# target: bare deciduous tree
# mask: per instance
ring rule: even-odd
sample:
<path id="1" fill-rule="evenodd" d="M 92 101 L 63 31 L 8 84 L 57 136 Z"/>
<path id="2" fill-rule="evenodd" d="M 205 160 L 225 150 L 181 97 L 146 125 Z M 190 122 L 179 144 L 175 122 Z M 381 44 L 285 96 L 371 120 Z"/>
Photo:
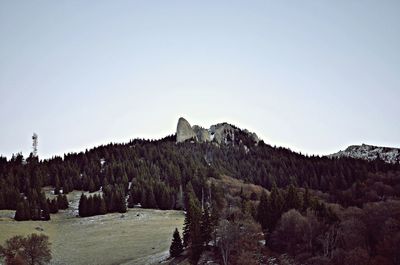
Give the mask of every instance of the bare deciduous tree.
<path id="1" fill-rule="evenodd" d="M 293 209 L 283 214 L 280 220 L 276 229 L 272 235 L 272 244 L 275 249 L 279 249 L 287 251 L 294 257 L 298 251 L 298 246 L 302 246 L 304 239 L 304 235 L 307 229 L 307 219 L 300 214 L 297 210 Z"/>
<path id="2" fill-rule="evenodd" d="M 323 253 L 325 257 L 331 258 L 332 256 L 332 252 L 335 250 L 338 239 L 338 229 L 337 225 L 332 225 L 324 235 L 322 243 L 323 247 Z"/>
<path id="3" fill-rule="evenodd" d="M 31 234 L 25 238 L 21 236 L 15 236 L 7 240 L 4 247 L 0 247 L 0 255 L 5 258 L 6 264 L 20 264 L 39 265 L 43 265 L 49 263 L 51 259 L 51 251 L 49 247 L 50 245 L 48 236 L 44 235 Z"/>
<path id="4" fill-rule="evenodd" d="M 218 243 L 217 243 L 221 253 L 224 265 L 229 265 L 228 260 L 231 252 L 234 247 L 235 243 L 239 236 L 239 228 L 237 224 L 230 222 L 226 220 L 222 220 L 219 225 L 217 229 Z"/>

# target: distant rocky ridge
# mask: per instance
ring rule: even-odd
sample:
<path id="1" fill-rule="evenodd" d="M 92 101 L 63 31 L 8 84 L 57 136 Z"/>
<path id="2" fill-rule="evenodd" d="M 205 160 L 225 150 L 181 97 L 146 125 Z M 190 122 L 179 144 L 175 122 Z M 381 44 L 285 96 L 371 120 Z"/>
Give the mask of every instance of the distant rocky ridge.
<path id="1" fill-rule="evenodd" d="M 377 159 L 378 157 L 384 161 L 388 163 L 400 163 L 400 148 L 383 147 L 375 146 L 364 144 L 360 145 L 354 145 L 350 146 L 343 151 L 338 152 L 328 156 L 329 157 L 349 157 L 368 160 L 371 161 Z"/>
<path id="2" fill-rule="evenodd" d="M 256 134 L 252 133 L 247 130 L 242 130 L 233 125 L 226 123 L 221 123 L 211 126 L 208 130 L 202 127 L 197 125 L 191 126 L 189 122 L 185 119 L 181 117 L 178 121 L 177 127 L 176 138 L 176 143 L 181 143 L 186 141 L 203 142 L 214 142 L 219 145 L 224 144 L 231 144 L 233 145 L 242 143 L 247 146 L 253 145 L 257 145 L 260 140 Z"/>

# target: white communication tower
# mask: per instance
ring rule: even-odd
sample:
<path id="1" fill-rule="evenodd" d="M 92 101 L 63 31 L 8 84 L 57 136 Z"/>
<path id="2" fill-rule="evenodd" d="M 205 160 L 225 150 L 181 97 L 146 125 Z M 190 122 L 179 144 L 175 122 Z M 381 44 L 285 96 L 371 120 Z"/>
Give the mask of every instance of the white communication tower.
<path id="1" fill-rule="evenodd" d="M 37 157 L 37 153 L 38 141 L 38 135 L 35 133 L 34 132 L 32 138 L 33 142 L 32 144 L 33 152 L 33 156 L 36 157 Z"/>

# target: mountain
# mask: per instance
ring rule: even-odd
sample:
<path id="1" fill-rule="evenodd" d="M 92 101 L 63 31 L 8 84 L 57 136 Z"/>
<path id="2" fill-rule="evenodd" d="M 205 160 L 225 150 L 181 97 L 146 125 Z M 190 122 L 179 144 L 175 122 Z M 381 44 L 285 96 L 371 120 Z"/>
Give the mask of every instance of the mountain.
<path id="1" fill-rule="evenodd" d="M 181 143 L 187 141 L 191 141 L 203 143 L 206 142 L 213 142 L 219 145 L 237 145 L 243 144 L 247 146 L 257 145 L 260 140 L 256 134 L 252 133 L 247 130 L 243 130 L 233 125 L 226 123 L 221 123 L 211 126 L 208 130 L 202 127 L 197 125 L 191 126 L 189 122 L 185 119 L 181 117 L 178 121 L 176 135 L 176 142 Z"/>
<path id="2" fill-rule="evenodd" d="M 15 220 L 41 220 L 50 222 L 68 193 L 81 195 L 78 206 L 79 223 L 101 224 L 98 219 L 83 219 L 90 216 L 117 213 L 123 214 L 120 222 L 129 222 L 128 216 L 140 214 L 135 207 L 165 210 L 186 210 L 183 238 L 187 249 L 181 258 L 198 259 L 205 248 L 205 261 L 193 264 L 205 264 L 215 257 L 218 264 L 224 264 L 219 261 L 221 244 L 203 248 L 212 236 L 221 233 L 220 240 L 232 242 L 231 260 L 239 264 L 258 264 L 262 260 L 269 264 L 372 264 L 393 265 L 398 264 L 398 247 L 400 243 L 400 164 L 391 162 L 399 158 L 399 149 L 363 145 L 350 147 L 330 157 L 310 156 L 294 152 L 286 148 L 272 146 L 259 139 L 255 134 L 227 123 L 219 123 L 207 129 L 192 124 L 180 117 L 176 133 L 157 140 L 134 139 L 124 143 L 111 143 L 80 152 L 43 160 L 33 154 L 26 158 L 18 154 L 9 159 L 0 156 L 0 210 L 15 210 Z M 126 248 L 125 244 L 115 239 L 111 244 L 111 254 L 118 253 L 118 248 Z M 266 246 L 259 245 L 264 231 L 268 231 L 265 235 Z M 60 195 L 51 199 L 46 196 L 45 191 Z M 327 246 L 331 240 L 337 241 L 330 249 L 327 257 Z M 392 163 L 385 163 L 381 160 L 373 160 L 376 156 Z M 278 257 L 269 257 L 271 253 L 277 253 Z"/>
<path id="3" fill-rule="evenodd" d="M 363 144 L 361 145 L 352 145 L 347 148 L 343 151 L 340 151 L 329 156 L 330 157 L 348 157 L 367 160 L 369 161 L 376 160 L 378 157 L 384 161 L 388 163 L 400 163 L 400 148 L 384 147 Z"/>

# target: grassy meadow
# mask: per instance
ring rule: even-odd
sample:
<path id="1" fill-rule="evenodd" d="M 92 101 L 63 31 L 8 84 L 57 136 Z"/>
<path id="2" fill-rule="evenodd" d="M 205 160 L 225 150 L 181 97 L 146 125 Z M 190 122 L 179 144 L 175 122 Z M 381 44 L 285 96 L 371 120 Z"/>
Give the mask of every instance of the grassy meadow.
<path id="1" fill-rule="evenodd" d="M 51 214 L 51 221 L 26 221 L 18 222 L 13 220 L 14 211 L 0 211 L 0 244 L 3 244 L 5 240 L 15 235 L 25 235 L 33 233 L 43 233 L 49 236 L 51 245 L 53 259 L 50 263 L 56 265 L 89 264 L 109 265 L 114 264 L 153 264 L 167 257 L 174 227 L 183 228 L 184 214 L 179 211 L 166 211 L 134 208 L 123 214 L 115 213 L 105 215 L 82 218 L 76 217 L 80 192 L 73 192 L 68 195 L 70 208 L 57 214 Z"/>

